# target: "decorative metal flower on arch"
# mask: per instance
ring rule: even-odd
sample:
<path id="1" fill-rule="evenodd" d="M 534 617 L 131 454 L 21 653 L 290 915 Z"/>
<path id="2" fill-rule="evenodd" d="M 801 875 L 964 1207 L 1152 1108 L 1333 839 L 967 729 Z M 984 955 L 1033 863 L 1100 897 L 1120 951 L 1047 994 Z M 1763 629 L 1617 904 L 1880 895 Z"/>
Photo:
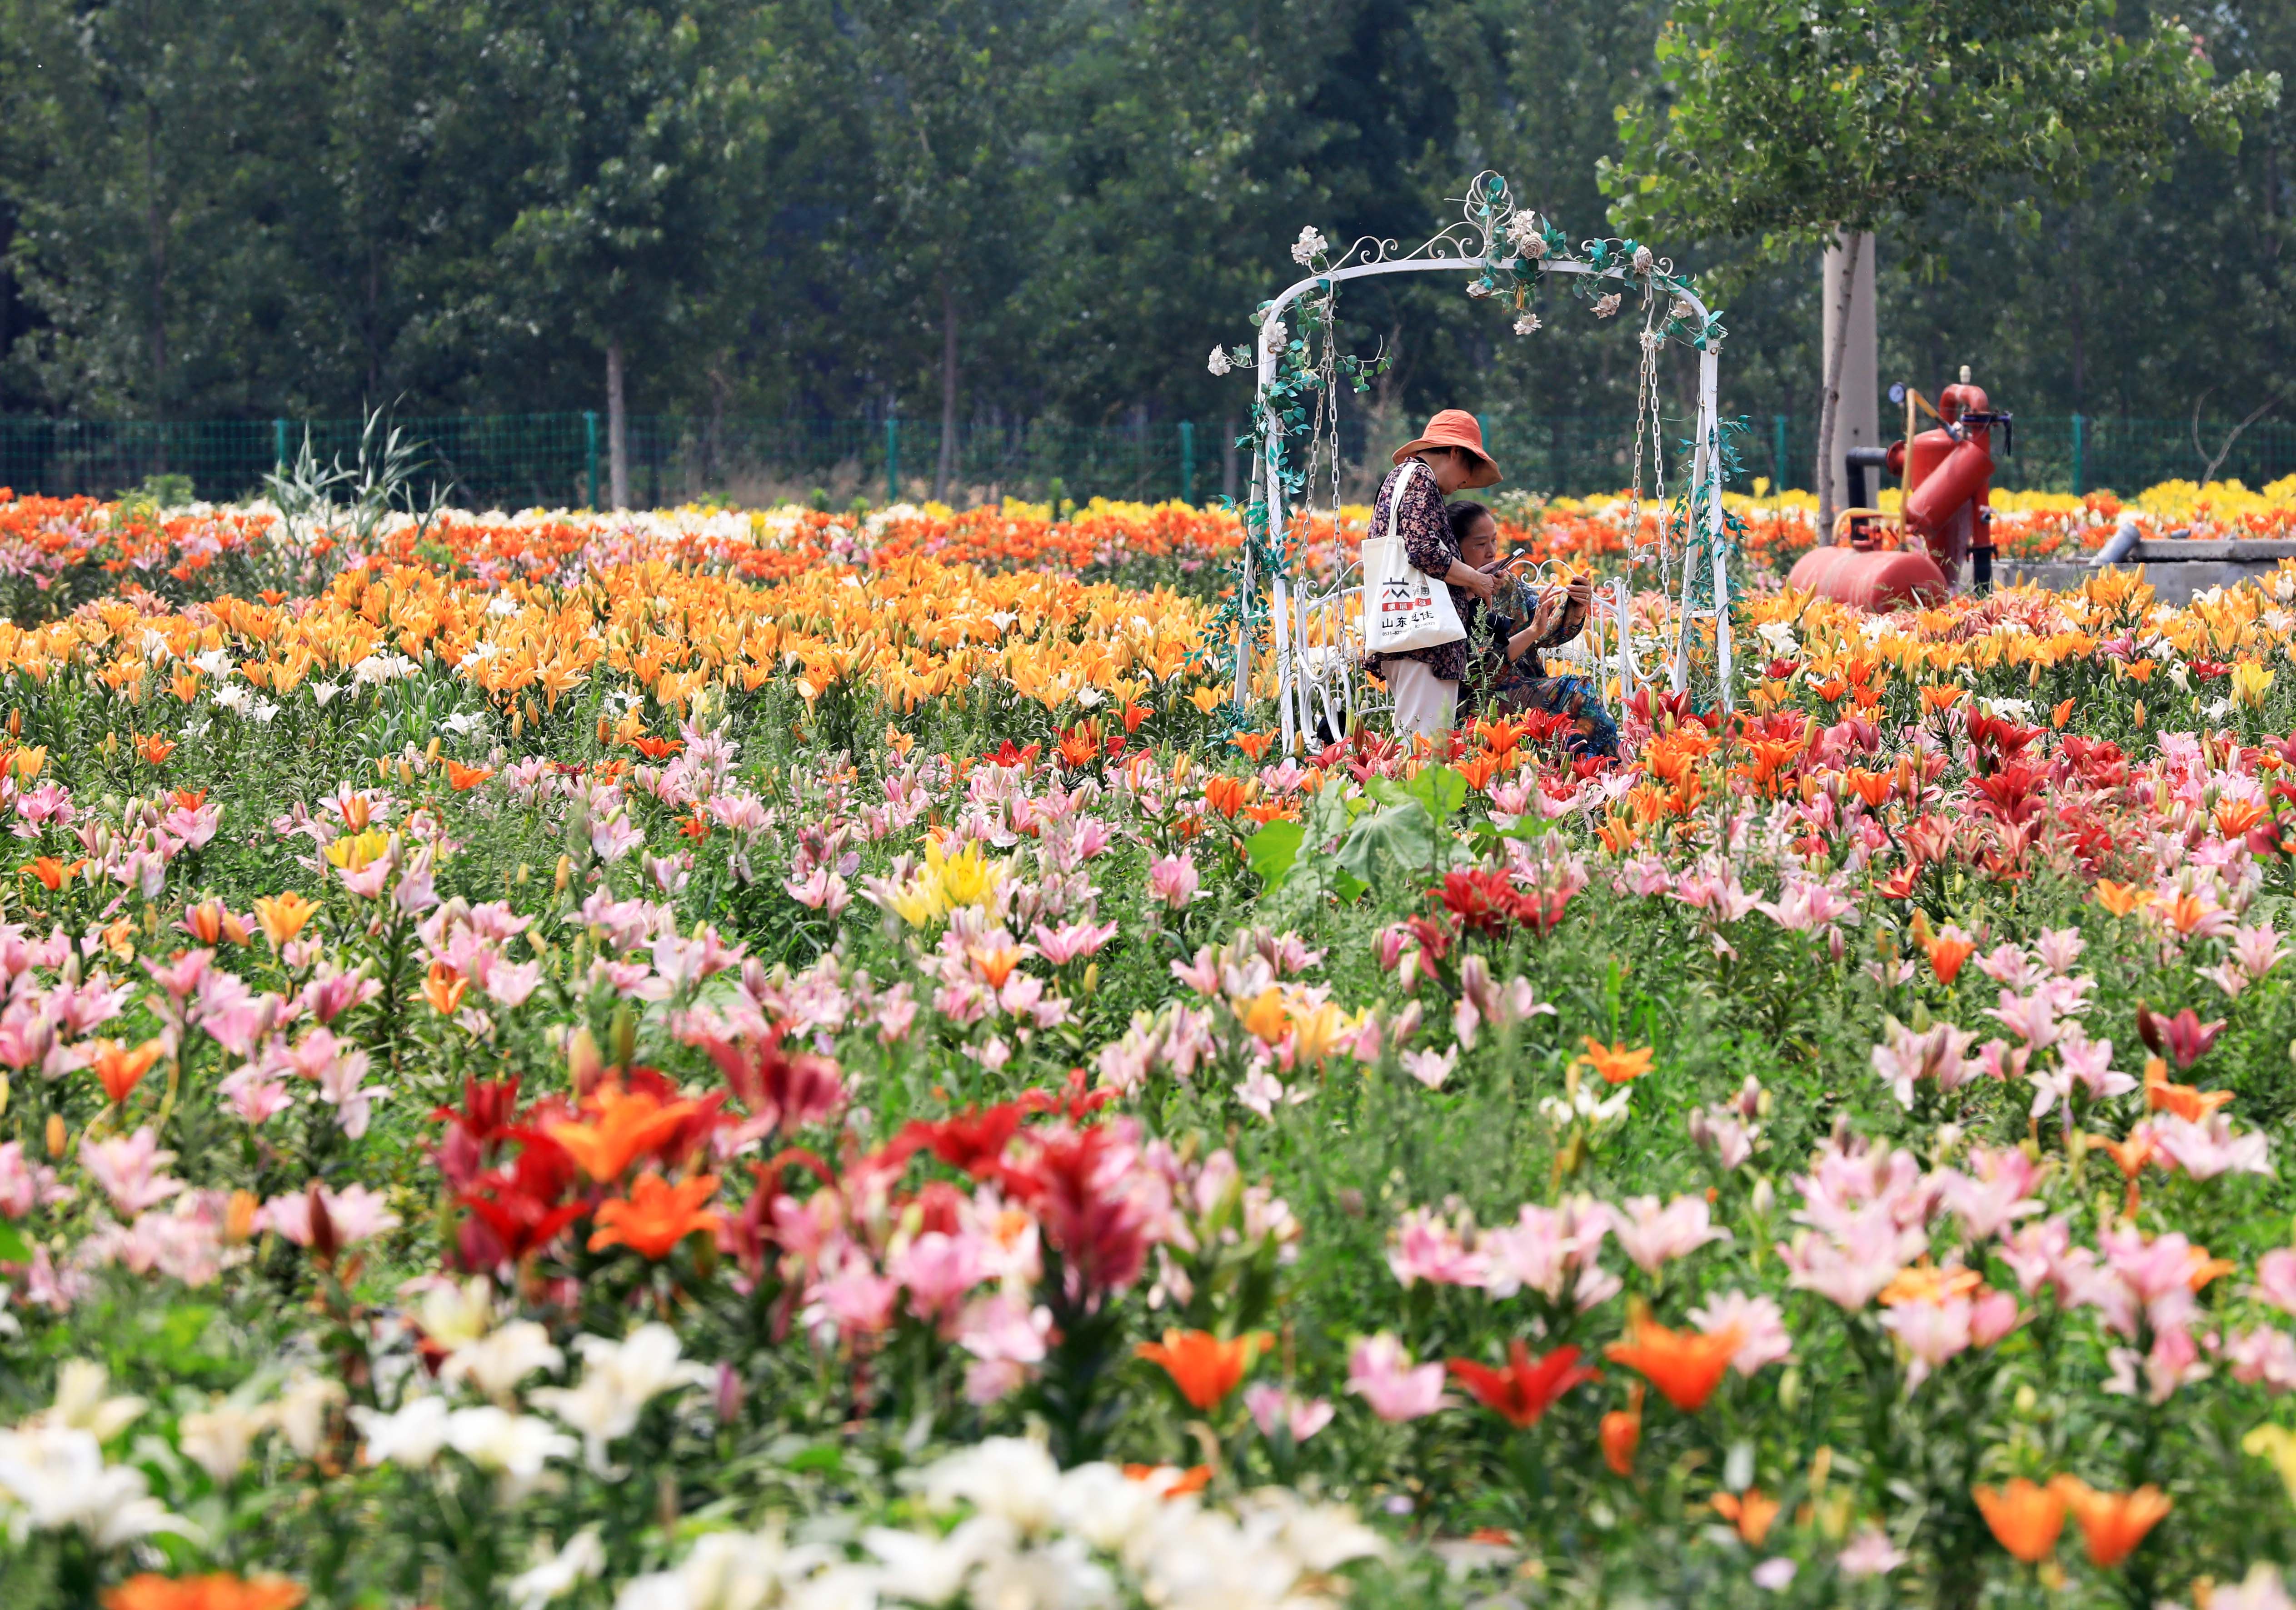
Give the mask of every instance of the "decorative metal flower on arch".
<path id="1" fill-rule="evenodd" d="M 1515 333 L 1529 337 L 1543 326 L 1532 299 L 1552 279 L 1604 319 L 1630 306 L 1642 314 L 1628 574 L 1648 566 L 1669 595 L 1680 567 L 1680 620 L 1668 675 L 1677 692 L 1691 680 L 1693 634 L 1713 629 L 1715 696 L 1727 701 L 1730 658 L 1726 557 L 1731 545 L 1720 494 L 1727 461 L 1716 414 L 1719 353 L 1726 330 L 1691 283 L 1644 242 L 1614 237 L 1571 241 L 1549 218 L 1517 204 L 1505 177 L 1486 169 L 1456 199 L 1461 216 L 1406 252 L 1395 239 L 1363 235 L 1335 255 L 1319 230 L 1303 228 L 1292 253 L 1308 275 L 1257 309 L 1258 340 L 1250 346 L 1214 348 L 1209 367 L 1218 375 L 1250 365 L 1258 376 L 1254 432 L 1238 446 L 1253 452 L 1252 490 L 1243 507 L 1244 538 L 1234 594 L 1206 635 L 1229 655 L 1237 717 L 1248 701 L 1250 649 L 1273 637 L 1285 747 L 1315 721 L 1308 691 L 1295 687 L 1292 672 L 1301 612 L 1294 609 L 1290 512 L 1308 509 L 1321 489 L 1336 521 L 1339 500 L 1338 407 L 1342 388 L 1363 393 L 1392 358 L 1383 349 L 1365 357 L 1340 350 L 1336 289 L 1349 280 L 1400 273 L 1464 272 L 1465 294 L 1512 314 Z M 1698 354 L 1698 408 L 1689 481 L 1655 540 L 1642 541 L 1640 514 L 1647 448 L 1655 502 L 1667 505 L 1658 391 L 1659 354 L 1671 342 Z M 1637 677 L 1620 630 L 1622 688 Z M 1619 583 L 1617 611 L 1623 624 L 1630 580 Z"/>

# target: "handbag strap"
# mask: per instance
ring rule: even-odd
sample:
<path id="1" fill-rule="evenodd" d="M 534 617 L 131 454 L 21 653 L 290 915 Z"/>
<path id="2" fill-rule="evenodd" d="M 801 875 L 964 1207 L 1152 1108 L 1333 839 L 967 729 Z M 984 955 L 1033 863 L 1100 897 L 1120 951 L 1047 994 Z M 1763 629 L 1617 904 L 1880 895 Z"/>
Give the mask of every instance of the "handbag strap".
<path id="1" fill-rule="evenodd" d="M 1420 460 L 1414 456 L 1406 458 L 1399 469 L 1390 497 L 1386 530 L 1383 535 L 1385 539 L 1392 540 L 1395 535 L 1400 501 L 1414 471 L 1423 467 Z"/>

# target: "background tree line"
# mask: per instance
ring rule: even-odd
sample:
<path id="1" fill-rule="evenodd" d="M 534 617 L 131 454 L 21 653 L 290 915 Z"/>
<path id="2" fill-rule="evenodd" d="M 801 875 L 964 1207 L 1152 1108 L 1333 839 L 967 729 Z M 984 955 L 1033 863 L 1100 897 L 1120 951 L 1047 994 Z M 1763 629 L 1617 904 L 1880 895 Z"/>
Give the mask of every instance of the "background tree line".
<path id="1" fill-rule="evenodd" d="M 258 8 L 160 0 L 0 0 L 0 412 L 168 418 L 340 415 L 396 399 L 403 412 L 633 411 L 803 416 L 1224 420 L 1244 407 L 1246 384 L 1204 372 L 1211 346 L 1247 339 L 1249 309 L 1283 282 L 1299 228 L 1423 239 L 1468 175 L 1493 166 L 1576 236 L 1610 232 L 1596 164 L 1620 149 L 1614 109 L 1649 92 L 1663 4 L 1643 0 L 287 0 Z M 2166 180 L 2133 197 L 2034 206 L 2005 185 L 1938 208 L 1882 246 L 1882 368 L 1930 387 L 1967 361 L 2005 404 L 2031 414 L 2239 415 L 2276 399 L 2296 356 L 2296 199 L 2283 171 L 2289 111 L 2257 112 L 2231 153 L 2175 129 Z M 1397 358 L 1374 403 L 1403 415 L 1452 400 L 1534 416 L 1626 413 L 1638 357 L 1630 338 L 1557 296 L 1546 329 L 1526 339 L 1440 281 L 1349 290 L 1343 307 L 1365 349 L 1384 341 Z M 1728 311 L 1726 410 L 1814 414 L 1821 369 L 1816 254 L 1723 236 L 1659 240 Z M 2218 70 L 2296 70 L 2296 0 L 2218 4 L 2194 26 Z"/>

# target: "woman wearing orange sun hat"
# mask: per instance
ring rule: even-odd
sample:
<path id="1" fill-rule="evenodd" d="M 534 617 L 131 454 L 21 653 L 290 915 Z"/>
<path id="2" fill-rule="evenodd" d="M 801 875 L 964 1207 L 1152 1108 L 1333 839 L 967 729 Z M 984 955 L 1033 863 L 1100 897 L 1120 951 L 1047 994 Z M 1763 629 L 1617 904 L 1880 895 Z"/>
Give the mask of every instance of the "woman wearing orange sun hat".
<path id="1" fill-rule="evenodd" d="M 1453 607 L 1465 620 L 1471 602 L 1488 602 L 1496 591 L 1496 579 L 1462 563 L 1443 503 L 1451 493 L 1492 485 L 1502 479 L 1501 470 L 1485 449 L 1478 419 L 1462 409 L 1444 409 L 1432 415 L 1423 435 L 1398 448 L 1374 502 L 1371 531 L 1394 531 L 1411 566 L 1449 585 Z M 1393 728 L 1398 735 L 1438 734 L 1452 727 L 1468 646 L 1463 640 L 1374 656 L 1368 669 L 1386 680 L 1395 698 Z M 1416 459 L 1430 473 L 1403 476 L 1403 467 Z M 1396 503 L 1398 481 L 1402 482 L 1401 503 Z"/>

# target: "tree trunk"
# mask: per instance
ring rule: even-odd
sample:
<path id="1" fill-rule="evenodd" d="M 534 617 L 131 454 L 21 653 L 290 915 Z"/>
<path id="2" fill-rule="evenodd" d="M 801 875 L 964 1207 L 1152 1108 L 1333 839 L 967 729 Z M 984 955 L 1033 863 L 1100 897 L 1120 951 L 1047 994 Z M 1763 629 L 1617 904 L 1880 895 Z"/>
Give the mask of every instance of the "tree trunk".
<path id="1" fill-rule="evenodd" d="M 627 509 L 629 498 L 624 353 L 619 334 L 609 341 L 606 356 L 607 382 L 610 505 L 617 512 Z"/>
<path id="2" fill-rule="evenodd" d="M 1841 280 L 1837 296 L 1834 339 L 1826 356 L 1816 448 L 1816 489 L 1819 500 L 1818 545 L 1831 544 L 1836 508 L 1833 444 L 1839 409 L 1841 375 L 1848 341 L 1850 307 L 1854 293 L 1858 259 L 1866 237 L 1858 232 L 1841 232 L 1848 234 L 1848 243 L 1841 254 Z"/>
<path id="3" fill-rule="evenodd" d="M 947 501 L 956 469 L 958 384 L 958 324 L 955 301 L 952 283 L 943 280 L 943 349 L 941 369 L 942 389 L 941 432 L 933 496 L 936 501 Z"/>

